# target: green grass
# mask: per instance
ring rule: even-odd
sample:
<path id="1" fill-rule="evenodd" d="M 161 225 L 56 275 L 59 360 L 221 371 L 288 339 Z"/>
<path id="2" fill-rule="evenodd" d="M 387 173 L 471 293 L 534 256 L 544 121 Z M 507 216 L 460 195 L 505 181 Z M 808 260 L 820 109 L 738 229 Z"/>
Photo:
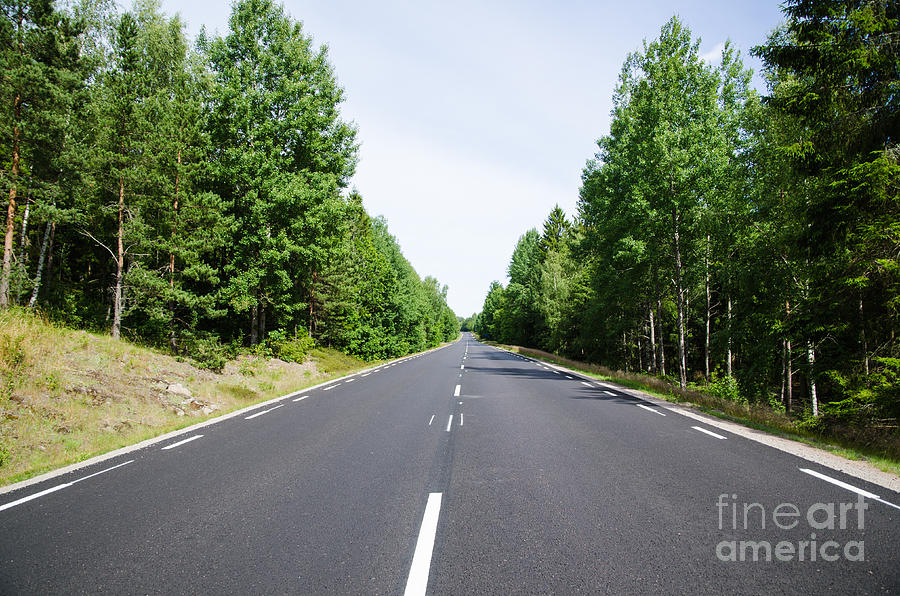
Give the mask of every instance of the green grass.
<path id="1" fill-rule="evenodd" d="M 599 365 L 577 361 L 544 351 L 481 340 L 485 343 L 568 368 L 596 379 L 613 382 L 626 387 L 644 392 L 659 399 L 680 404 L 689 404 L 704 413 L 774 435 L 806 444 L 852 460 L 865 461 L 886 472 L 900 476 L 900 437 L 895 433 L 886 436 L 873 432 L 847 430 L 842 434 L 835 433 L 828 435 L 813 433 L 799 426 L 797 421 L 782 412 L 762 404 L 748 404 L 726 400 L 695 389 L 682 389 L 662 378 L 614 370 Z"/>
<path id="2" fill-rule="evenodd" d="M 61 327 L 23 309 L 0 310 L 0 485 L 14 482 L 135 443 L 371 366 L 366 362 L 327 348 L 316 348 L 305 364 L 289 363 L 245 354 L 230 362 L 218 373 L 195 367 L 185 359 L 103 335 Z M 189 388 L 196 403 L 182 403 L 185 399 L 165 390 L 175 382 Z M 202 407 L 214 408 L 213 413 L 203 413 Z"/>

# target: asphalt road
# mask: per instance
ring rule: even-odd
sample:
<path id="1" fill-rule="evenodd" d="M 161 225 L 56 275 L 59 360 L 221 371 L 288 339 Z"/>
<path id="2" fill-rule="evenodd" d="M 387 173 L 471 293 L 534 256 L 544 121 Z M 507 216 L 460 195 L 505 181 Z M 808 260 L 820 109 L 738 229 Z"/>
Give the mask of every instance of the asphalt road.
<path id="1" fill-rule="evenodd" d="M 121 594 L 349 594 L 808 593 L 888 593 L 900 590 L 900 495 L 631 397 L 616 389 L 479 343 L 467 335 L 454 344 L 287 398 L 178 437 L 0 496 L 0 594 L 110 593 Z"/>

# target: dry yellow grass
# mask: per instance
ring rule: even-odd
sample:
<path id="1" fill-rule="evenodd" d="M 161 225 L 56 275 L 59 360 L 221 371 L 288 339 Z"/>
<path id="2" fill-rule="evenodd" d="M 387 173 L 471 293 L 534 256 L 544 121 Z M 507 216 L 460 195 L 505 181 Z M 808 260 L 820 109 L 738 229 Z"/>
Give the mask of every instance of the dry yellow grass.
<path id="1" fill-rule="evenodd" d="M 260 401 L 300 389 L 366 366 L 365 362 L 326 350 L 316 350 L 304 365 L 244 355 L 229 363 L 220 374 L 201 369 L 166 354 L 110 337 L 56 326 L 39 317 L 18 308 L 0 312 L 0 485 L 21 480 L 30 476 L 180 428 Z M 177 384 L 189 389 L 191 398 L 168 389 Z"/>

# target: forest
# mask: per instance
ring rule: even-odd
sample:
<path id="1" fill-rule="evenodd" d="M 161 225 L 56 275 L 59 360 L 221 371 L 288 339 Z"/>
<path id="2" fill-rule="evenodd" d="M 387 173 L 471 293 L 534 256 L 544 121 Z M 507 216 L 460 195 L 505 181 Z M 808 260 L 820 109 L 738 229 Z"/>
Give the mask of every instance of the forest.
<path id="1" fill-rule="evenodd" d="M 900 162 L 900 3 L 885 0 L 788 0 L 783 7 L 785 22 L 752 52 L 761 59 L 768 92 L 762 96 L 751 87 L 751 74 L 734 48 L 727 44 L 718 62 L 706 63 L 698 55 L 699 41 L 676 16 L 624 61 L 614 96 L 609 133 L 599 139 L 597 153 L 584 167 L 577 211 L 571 218 L 556 206 L 541 227 L 526 231 L 513 249 L 506 287 L 494 281 L 475 320 L 465 322 L 487 339 L 541 349 L 613 368 L 668 378 L 675 386 L 701 388 L 730 400 L 773 407 L 816 427 L 856 425 L 896 430 L 900 412 Z"/>
<path id="2" fill-rule="evenodd" d="M 325 46 L 317 47 L 301 25 L 270 0 L 239 0 L 233 4 L 227 32 L 221 36 L 202 33 L 191 44 L 181 19 L 163 14 L 155 0 L 139 0 L 126 12 L 109 0 L 75 0 L 64 7 L 47 0 L 3 0 L 0 23 L 1 183 L 8 196 L 0 289 L 0 308 L 36 309 L 64 325 L 107 332 L 187 356 L 215 369 L 238 349 L 271 349 L 284 358 L 302 355 L 314 342 L 368 359 L 392 357 L 427 348 L 457 337 L 459 323 L 446 301 L 448 289 L 432 277 L 420 278 L 403 254 L 384 219 L 367 214 L 360 193 L 347 187 L 357 162 L 356 124 L 341 119 L 342 95 Z"/>

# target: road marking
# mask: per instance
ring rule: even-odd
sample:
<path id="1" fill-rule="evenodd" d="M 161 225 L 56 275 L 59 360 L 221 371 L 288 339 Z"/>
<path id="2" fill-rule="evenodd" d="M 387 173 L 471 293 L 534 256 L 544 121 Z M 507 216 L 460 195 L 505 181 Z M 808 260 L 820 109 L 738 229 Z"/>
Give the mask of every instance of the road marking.
<path id="1" fill-rule="evenodd" d="M 196 435 L 175 443 L 161 448 L 163 450 L 168 450 L 182 445 L 203 437 L 205 435 L 199 434 L 201 435 Z"/>
<path id="2" fill-rule="evenodd" d="M 328 391 L 338 386 L 336 385 L 333 385 L 323 388 L 323 391 Z"/>
<path id="3" fill-rule="evenodd" d="M 361 377 L 365 377 L 369 375 L 370 374 L 372 373 L 365 373 L 361 375 Z"/>
<path id="4" fill-rule="evenodd" d="M 301 396 L 291 401 L 295 402 L 298 402 L 308 398 L 310 396 L 308 395 L 303 395 L 305 396 Z"/>
<path id="5" fill-rule="evenodd" d="M 345 383 L 350 383 L 355 381 L 357 379 L 351 379 L 353 378 L 346 380 Z"/>
<path id="6" fill-rule="evenodd" d="M 653 412 L 662 416 L 665 416 L 665 414 L 656 409 L 647 406 L 642 404 L 635 404 L 639 407 L 649 411 Z"/>
<path id="7" fill-rule="evenodd" d="M 875 500 L 880 500 L 879 496 L 872 493 L 848 484 L 810 469 L 803 468 L 799 468 L 800 471 L 813 476 L 830 483 L 845 489 Z"/>
<path id="8" fill-rule="evenodd" d="M 464 365 L 461 365 L 460 368 L 461 370 L 464 369 Z"/>
<path id="9" fill-rule="evenodd" d="M 453 417 L 452 413 L 449 417 L 446 429 L 445 428 L 446 432 L 449 432 L 451 430 L 453 418 Z"/>
<path id="10" fill-rule="evenodd" d="M 463 414 L 461 411 L 460 416 L 460 426 L 463 426 L 464 422 L 463 418 Z"/>
<path id="11" fill-rule="evenodd" d="M 458 397 L 460 394 L 461 389 L 461 385 L 457 384 L 455 388 L 454 395 L 454 397 Z"/>
<path id="12" fill-rule="evenodd" d="M 435 415 L 432 415 L 429 421 L 428 425 L 431 426 L 435 418 Z"/>
<path id="13" fill-rule="evenodd" d="M 79 482 L 115 469 L 134 462 L 136 460 L 130 460 L 100 471 L 99 471 L 79 479 L 52 487 L 39 492 L 6 504 L 0 506 L 0 511 L 6 510 L 29 501 L 33 500 L 71 486 Z"/>
<path id="14" fill-rule="evenodd" d="M 559 371 L 553 370 L 551 371 L 556 374 L 562 374 Z"/>
<path id="15" fill-rule="evenodd" d="M 583 381 L 581 381 L 582 384 L 586 386 L 591 387 L 591 384 L 587 382 Z"/>
<path id="16" fill-rule="evenodd" d="M 617 394 L 611 391 L 605 390 L 604 393 L 611 396 L 615 396 Z"/>
<path id="17" fill-rule="evenodd" d="M 283 406 L 285 404 L 280 404 L 272 408 L 253 414 L 249 416 L 245 417 L 245 420 L 249 420 L 267 413 L 279 408 Z"/>
<path id="18" fill-rule="evenodd" d="M 570 375 L 565 375 L 567 379 L 573 380 L 575 378 L 570 376 L 568 376 Z"/>
<path id="19" fill-rule="evenodd" d="M 425 594 L 427 586 L 440 511 L 442 497 L 442 493 L 430 493 L 428 499 L 420 528 L 408 578 L 403 596 L 416 596 Z"/>
<path id="20" fill-rule="evenodd" d="M 718 434 L 698 426 L 692 426 L 692 428 L 706 434 L 719 439 L 725 440 L 727 437 Z"/>

